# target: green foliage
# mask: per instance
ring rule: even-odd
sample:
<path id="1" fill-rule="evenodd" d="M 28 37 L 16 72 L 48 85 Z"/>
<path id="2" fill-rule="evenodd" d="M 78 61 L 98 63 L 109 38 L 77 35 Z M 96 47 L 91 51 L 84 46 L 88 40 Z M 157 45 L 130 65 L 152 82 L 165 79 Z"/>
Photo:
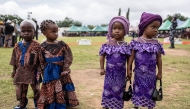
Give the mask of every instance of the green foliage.
<path id="1" fill-rule="evenodd" d="M 93 25 L 87 25 L 88 28 L 92 30 L 95 26 Z"/>
<path id="2" fill-rule="evenodd" d="M 14 15 L 4 15 L 0 14 L 0 20 L 3 21 L 6 19 L 8 19 L 12 21 L 16 21 L 19 25 L 20 23 L 23 19 L 17 15 L 16 14 Z"/>
<path id="3" fill-rule="evenodd" d="M 82 26 L 82 23 L 78 21 L 74 21 L 73 24 L 74 25 L 79 27 Z"/>
<path id="4" fill-rule="evenodd" d="M 101 24 L 102 27 L 108 26 L 108 24 Z"/>
<path id="5" fill-rule="evenodd" d="M 60 27 L 71 27 L 73 25 L 78 26 L 82 26 L 82 23 L 78 21 L 74 21 L 72 18 L 66 17 L 65 18 L 63 21 L 56 21 L 56 22 L 59 28 Z"/>
<path id="6" fill-rule="evenodd" d="M 164 19 L 164 22 L 167 20 L 171 21 L 173 18 L 173 17 L 177 17 L 175 18 L 182 20 L 180 21 L 184 21 L 188 19 L 189 18 L 182 15 L 180 13 L 176 13 L 172 15 L 167 15 L 167 17 L 168 18 Z"/>

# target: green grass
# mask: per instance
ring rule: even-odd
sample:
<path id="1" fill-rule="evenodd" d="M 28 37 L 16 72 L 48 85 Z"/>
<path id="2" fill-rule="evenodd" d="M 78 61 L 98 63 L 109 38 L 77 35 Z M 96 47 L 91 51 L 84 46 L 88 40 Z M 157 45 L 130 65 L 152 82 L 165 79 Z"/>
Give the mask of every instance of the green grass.
<path id="1" fill-rule="evenodd" d="M 163 101 L 159 102 L 157 102 L 156 109 L 189 109 L 190 105 L 190 54 L 190 45 L 176 45 L 176 55 L 175 54 L 171 54 L 167 52 L 169 44 L 165 44 L 164 47 L 166 51 L 166 54 L 167 55 L 163 56 L 163 85 L 164 97 Z M 99 57 L 98 52 L 101 45 L 101 43 L 105 43 L 106 37 L 60 37 L 59 40 L 63 40 L 70 46 L 73 53 L 74 59 L 73 63 L 71 67 L 72 70 L 95 69 L 99 69 Z M 19 102 L 16 101 L 15 92 L 15 88 L 13 84 L 12 85 L 12 80 L 11 76 L 12 68 L 9 64 L 10 59 L 12 51 L 12 48 L 0 48 L 0 97 L 1 95 L 0 109 L 13 109 L 11 108 Z M 87 95 L 85 96 L 79 97 L 80 104 L 81 105 L 76 108 L 83 109 L 89 109 L 93 108 L 95 109 L 92 104 L 87 103 L 93 98 Z M 76 41 L 80 39 L 91 39 L 92 41 L 92 46 L 78 46 Z M 76 92 L 81 93 L 85 91 L 91 91 L 91 89 L 85 89 L 85 86 L 82 86 L 75 89 L 78 91 Z M 31 87 L 28 92 L 28 96 L 30 99 L 29 103 L 30 102 L 31 102 L 33 94 L 32 95 Z M 132 106 L 131 102 L 126 103 L 131 105 L 125 106 L 125 108 L 130 107 Z M 103 88 L 101 87 L 95 91 L 99 93 L 101 93 L 102 92 L 98 92 Z M 178 54 L 183 53 L 180 51 L 184 51 L 188 53 L 185 54 L 177 55 Z M 40 36 L 39 39 L 40 41 L 46 37 Z M 131 38 L 130 39 L 129 37 L 125 39 L 128 42 L 130 42 Z M 98 98 L 102 95 L 97 95 L 97 93 L 94 96 Z M 164 40 L 162 39 L 158 39 L 162 42 Z M 33 107 L 33 105 L 32 104 L 29 108 Z M 81 84 L 79 83 L 81 82 L 77 83 L 75 84 Z"/>

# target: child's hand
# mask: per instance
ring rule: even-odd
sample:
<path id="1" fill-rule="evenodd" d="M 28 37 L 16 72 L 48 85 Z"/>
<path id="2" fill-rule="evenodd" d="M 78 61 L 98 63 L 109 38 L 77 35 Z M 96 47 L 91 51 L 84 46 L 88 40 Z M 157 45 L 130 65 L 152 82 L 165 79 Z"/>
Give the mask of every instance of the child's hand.
<path id="1" fill-rule="evenodd" d="M 63 71 L 62 73 L 61 71 L 61 76 L 63 76 L 67 75 L 70 71 Z"/>
<path id="2" fill-rule="evenodd" d="M 39 71 L 38 73 L 37 71 L 36 78 L 38 82 L 40 78 L 40 76 Z"/>
<path id="3" fill-rule="evenodd" d="M 100 72 L 101 77 L 102 75 L 106 75 L 104 74 L 106 73 L 104 69 L 101 69 Z"/>
<path id="4" fill-rule="evenodd" d="M 128 71 L 127 73 L 127 77 L 130 81 L 132 76 L 132 71 Z"/>
<path id="5" fill-rule="evenodd" d="M 15 72 L 12 72 L 12 73 L 11 77 L 14 78 L 15 74 Z"/>
<path id="6" fill-rule="evenodd" d="M 162 79 L 162 74 L 160 73 L 157 74 L 157 79 L 160 80 Z"/>
<path id="7" fill-rule="evenodd" d="M 13 79 L 15 75 L 13 74 L 11 76 Z"/>

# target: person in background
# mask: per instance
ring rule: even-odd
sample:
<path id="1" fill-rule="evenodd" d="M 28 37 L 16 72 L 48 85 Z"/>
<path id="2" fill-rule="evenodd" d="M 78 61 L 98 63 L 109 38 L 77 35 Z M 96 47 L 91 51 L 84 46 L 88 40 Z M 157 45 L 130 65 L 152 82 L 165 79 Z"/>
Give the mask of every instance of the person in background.
<path id="1" fill-rule="evenodd" d="M 178 26 L 177 21 L 177 17 L 173 17 L 172 21 L 171 22 L 172 24 L 170 28 L 170 34 L 169 38 L 170 42 L 170 47 L 168 48 L 175 48 L 174 43 L 175 42 L 174 39 L 177 35 L 177 32 L 176 27 Z"/>
<path id="2" fill-rule="evenodd" d="M 3 47 L 4 43 L 4 24 L 1 20 L 0 22 L 0 47 Z"/>
<path id="3" fill-rule="evenodd" d="M 11 25 L 11 21 L 9 20 L 7 20 L 5 27 L 5 34 L 4 47 L 8 48 L 6 47 L 10 48 L 12 45 L 12 35 L 14 31 L 14 27 Z"/>

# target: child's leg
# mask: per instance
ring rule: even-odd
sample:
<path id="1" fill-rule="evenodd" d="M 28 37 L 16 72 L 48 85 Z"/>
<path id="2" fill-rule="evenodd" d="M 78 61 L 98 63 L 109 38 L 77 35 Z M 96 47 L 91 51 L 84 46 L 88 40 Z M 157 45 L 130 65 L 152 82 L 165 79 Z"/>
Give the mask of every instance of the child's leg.
<path id="1" fill-rule="evenodd" d="M 25 108 L 28 102 L 28 99 L 26 98 L 28 89 L 28 84 L 16 84 L 16 96 L 18 101 L 20 101 L 19 107 L 21 108 Z"/>
<path id="2" fill-rule="evenodd" d="M 34 95 L 34 106 L 37 107 L 37 100 L 39 99 L 40 95 L 40 84 L 31 84 L 31 87 L 33 91 Z"/>

